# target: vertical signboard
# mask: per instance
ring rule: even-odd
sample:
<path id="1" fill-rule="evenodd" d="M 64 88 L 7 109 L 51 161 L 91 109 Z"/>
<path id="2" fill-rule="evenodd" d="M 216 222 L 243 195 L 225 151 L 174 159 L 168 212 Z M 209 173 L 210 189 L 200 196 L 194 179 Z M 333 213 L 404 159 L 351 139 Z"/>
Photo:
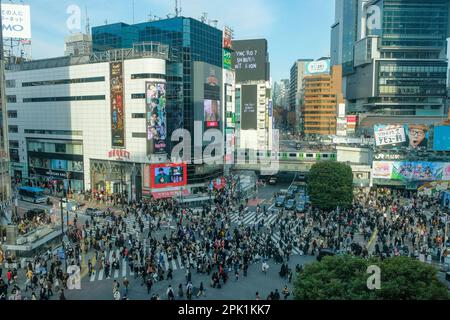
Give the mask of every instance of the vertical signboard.
<path id="1" fill-rule="evenodd" d="M 110 65 L 110 88 L 111 110 L 111 122 L 112 144 L 112 148 L 123 148 L 125 147 L 124 110 L 124 93 L 123 70 L 123 62 L 112 62 Z"/>
<path id="2" fill-rule="evenodd" d="M 166 153 L 167 124 L 166 107 L 166 88 L 164 83 L 148 82 L 146 84 L 146 120 L 147 142 L 147 155 Z"/>
<path id="3" fill-rule="evenodd" d="M 205 80 L 204 87 L 204 99 L 203 103 L 204 107 L 204 119 L 206 128 L 219 128 L 221 119 L 221 79 L 219 78 L 220 72 L 217 68 L 210 67 L 204 69 L 204 76 Z"/>
<path id="4" fill-rule="evenodd" d="M 241 104 L 241 130 L 257 130 L 257 85 L 243 85 L 241 91 L 241 97 L 242 101 Z"/>

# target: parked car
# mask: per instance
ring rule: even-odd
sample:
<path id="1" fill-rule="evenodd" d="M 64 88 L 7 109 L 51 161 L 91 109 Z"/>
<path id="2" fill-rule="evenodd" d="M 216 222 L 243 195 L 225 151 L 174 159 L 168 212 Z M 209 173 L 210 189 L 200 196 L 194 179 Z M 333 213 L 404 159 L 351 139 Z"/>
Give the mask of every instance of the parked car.
<path id="1" fill-rule="evenodd" d="M 291 189 L 289 189 L 286 193 L 286 197 L 289 199 L 294 199 L 295 197 L 295 192 Z"/>
<path id="2" fill-rule="evenodd" d="M 295 209 L 295 200 L 293 199 L 289 199 L 286 201 L 285 208 L 286 210 L 291 211 Z"/>
<path id="3" fill-rule="evenodd" d="M 268 181 L 269 185 L 276 185 L 278 180 L 277 179 L 275 176 L 271 176 L 273 177 L 270 177 Z"/>
<path id="4" fill-rule="evenodd" d="M 318 255 L 316 260 L 320 262 L 325 256 L 334 256 L 336 255 L 336 251 L 332 249 L 324 249 L 320 250 Z"/>
<path id="5" fill-rule="evenodd" d="M 284 196 L 279 196 L 276 198 L 275 205 L 277 207 L 283 207 L 285 203 L 286 199 L 286 197 Z"/>
<path id="6" fill-rule="evenodd" d="M 289 188 L 296 194 L 298 193 L 300 189 L 299 186 L 295 185 L 293 185 Z"/>
<path id="7" fill-rule="evenodd" d="M 85 214 L 89 216 L 95 217 L 101 215 L 102 213 L 102 211 L 100 209 L 96 208 L 88 208 L 85 210 Z"/>
<path id="8" fill-rule="evenodd" d="M 299 202 L 298 204 L 297 202 L 296 208 L 296 212 L 299 213 L 303 213 L 305 210 L 305 204 L 303 202 Z"/>

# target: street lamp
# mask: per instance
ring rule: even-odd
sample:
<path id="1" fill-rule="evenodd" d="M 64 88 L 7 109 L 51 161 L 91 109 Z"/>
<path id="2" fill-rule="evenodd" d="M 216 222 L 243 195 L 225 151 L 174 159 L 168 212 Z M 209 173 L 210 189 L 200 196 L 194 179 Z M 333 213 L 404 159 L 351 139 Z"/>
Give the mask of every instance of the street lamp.
<path id="1" fill-rule="evenodd" d="M 65 198 L 61 198 L 60 200 L 61 218 L 61 235 L 62 247 L 64 255 L 65 265 L 65 270 L 67 270 L 67 259 L 65 250 L 64 237 L 65 236 L 64 229 L 64 222 L 63 207 L 63 203 L 67 203 L 68 202 L 63 199 Z M 68 229 L 68 211 L 67 213 L 67 231 Z"/>

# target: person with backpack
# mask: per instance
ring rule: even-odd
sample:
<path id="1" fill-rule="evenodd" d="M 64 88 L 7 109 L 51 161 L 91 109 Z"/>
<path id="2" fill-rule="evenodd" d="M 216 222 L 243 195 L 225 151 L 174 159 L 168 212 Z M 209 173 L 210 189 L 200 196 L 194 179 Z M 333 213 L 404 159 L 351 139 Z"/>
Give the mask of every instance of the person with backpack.
<path id="1" fill-rule="evenodd" d="M 184 295 L 183 289 L 183 285 L 181 283 L 178 288 L 178 294 L 179 298 L 182 298 Z"/>
<path id="2" fill-rule="evenodd" d="M 147 291 L 149 295 L 150 294 L 152 287 L 153 283 L 151 277 L 147 277 L 149 278 L 146 280 Z"/>
<path id="3" fill-rule="evenodd" d="M 167 291 L 168 300 L 172 300 L 170 301 L 174 300 L 174 293 L 172 288 L 170 284 L 167 290 Z"/>

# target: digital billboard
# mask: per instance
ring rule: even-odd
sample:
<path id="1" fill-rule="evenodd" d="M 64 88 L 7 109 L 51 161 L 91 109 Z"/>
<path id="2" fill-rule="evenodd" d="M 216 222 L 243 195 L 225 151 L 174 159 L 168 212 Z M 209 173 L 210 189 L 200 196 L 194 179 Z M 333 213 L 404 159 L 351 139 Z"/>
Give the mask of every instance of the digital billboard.
<path id="1" fill-rule="evenodd" d="M 150 165 L 150 171 L 151 187 L 155 189 L 162 188 L 174 187 L 185 186 L 187 185 L 187 168 L 186 164 L 159 164 L 157 165 Z"/>
<path id="2" fill-rule="evenodd" d="M 268 47 L 267 40 L 263 39 L 258 39 L 256 40 L 245 40 L 233 41 L 233 47 L 234 51 L 232 54 L 234 67 L 236 71 L 236 82 L 251 81 L 269 81 Z"/>
<path id="3" fill-rule="evenodd" d="M 434 135 L 433 150 L 436 151 L 450 151 L 450 126 L 435 126 L 434 131 Z"/>
<path id="4" fill-rule="evenodd" d="M 373 178 L 378 179 L 387 179 L 399 181 L 450 181 L 450 163 L 436 162 L 419 162 L 397 161 L 374 161 L 373 166 Z"/>
<path id="5" fill-rule="evenodd" d="M 147 141 L 147 155 L 165 153 L 166 151 L 167 126 L 166 113 L 166 88 L 164 83 L 148 82 L 146 84 L 146 119 Z"/>
<path id="6" fill-rule="evenodd" d="M 111 111 L 111 122 L 112 144 L 112 148 L 125 148 L 125 134 L 124 121 L 125 117 L 124 112 L 124 93 L 123 70 L 123 62 L 111 62 L 110 65 L 110 89 Z"/>
<path id="7" fill-rule="evenodd" d="M 241 130 L 257 130 L 257 85 L 243 85 L 241 89 Z"/>
<path id="8" fill-rule="evenodd" d="M 305 70 L 305 74 L 306 76 L 311 75 L 325 74 L 329 74 L 330 72 L 331 61 L 329 60 L 322 60 L 318 61 L 314 61 L 306 63 Z"/>
<path id="9" fill-rule="evenodd" d="M 220 101 L 214 100 L 204 100 L 204 116 L 207 128 L 214 128 L 219 127 L 220 116 L 221 112 L 220 105 Z"/>

